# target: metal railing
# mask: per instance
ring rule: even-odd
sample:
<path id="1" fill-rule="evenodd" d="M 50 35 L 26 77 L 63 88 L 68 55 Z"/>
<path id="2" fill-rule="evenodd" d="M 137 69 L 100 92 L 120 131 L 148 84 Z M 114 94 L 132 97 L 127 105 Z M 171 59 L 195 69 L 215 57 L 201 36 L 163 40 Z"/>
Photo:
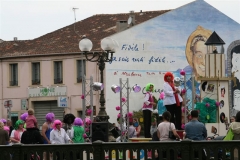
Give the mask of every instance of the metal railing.
<path id="1" fill-rule="evenodd" d="M 200 160 L 204 159 L 208 160 L 212 159 L 217 160 L 231 160 L 240 159 L 240 141 L 218 141 L 214 140 L 208 141 L 189 141 L 186 140 L 182 141 L 173 141 L 169 142 L 165 141 L 159 142 L 124 142 L 120 143 L 112 142 L 98 142 L 78 144 L 52 145 L 26 145 L 20 144 L 9 146 L 0 146 L 0 160 L 30 160 L 31 158 L 35 160 L 43 159 L 43 154 L 44 152 L 48 153 L 48 159 L 51 155 L 53 160 L 59 159 L 60 160 L 136 160 L 181 160 Z"/>

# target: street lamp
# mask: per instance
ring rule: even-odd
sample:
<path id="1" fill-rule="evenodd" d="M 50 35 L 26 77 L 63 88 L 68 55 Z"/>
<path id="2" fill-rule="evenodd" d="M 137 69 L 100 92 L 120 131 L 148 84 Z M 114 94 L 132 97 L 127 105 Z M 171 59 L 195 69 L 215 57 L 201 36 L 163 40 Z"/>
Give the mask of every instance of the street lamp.
<path id="1" fill-rule="evenodd" d="M 116 50 L 117 45 L 116 41 L 108 37 L 101 40 L 101 45 L 102 51 L 93 51 L 91 52 L 93 46 L 92 42 L 88 38 L 84 37 L 83 38 L 79 43 L 79 47 L 80 49 L 84 54 L 87 60 L 91 62 L 97 62 L 98 67 L 99 65 L 100 75 L 101 77 L 100 82 L 103 83 L 103 72 L 105 68 L 105 62 L 110 62 L 112 61 L 113 53 L 115 53 L 115 48 Z M 105 104 L 104 89 L 102 89 L 100 95 L 100 99 L 99 101 L 101 106 L 99 112 L 97 116 L 97 121 L 106 122 L 108 121 L 109 117 L 106 112 L 105 108 Z"/>

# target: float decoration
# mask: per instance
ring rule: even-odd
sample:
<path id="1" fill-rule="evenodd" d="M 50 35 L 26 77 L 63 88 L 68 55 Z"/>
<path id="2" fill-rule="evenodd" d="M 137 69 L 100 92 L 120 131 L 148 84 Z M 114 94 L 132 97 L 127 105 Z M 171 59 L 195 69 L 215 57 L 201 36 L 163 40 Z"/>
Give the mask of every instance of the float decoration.
<path id="1" fill-rule="evenodd" d="M 217 112 L 216 101 L 212 99 L 208 98 L 204 98 L 202 102 L 197 102 L 196 105 L 196 109 L 199 110 L 199 121 L 203 123 L 216 123 Z"/>

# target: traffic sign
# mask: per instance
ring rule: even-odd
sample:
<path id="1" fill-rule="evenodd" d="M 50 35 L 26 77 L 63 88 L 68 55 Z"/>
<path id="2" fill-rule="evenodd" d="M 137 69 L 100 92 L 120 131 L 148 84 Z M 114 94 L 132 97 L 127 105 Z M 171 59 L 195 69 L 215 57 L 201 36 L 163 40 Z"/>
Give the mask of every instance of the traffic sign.
<path id="1" fill-rule="evenodd" d="M 11 108 L 12 106 L 12 100 L 8 100 L 4 102 L 4 107 L 7 108 Z"/>

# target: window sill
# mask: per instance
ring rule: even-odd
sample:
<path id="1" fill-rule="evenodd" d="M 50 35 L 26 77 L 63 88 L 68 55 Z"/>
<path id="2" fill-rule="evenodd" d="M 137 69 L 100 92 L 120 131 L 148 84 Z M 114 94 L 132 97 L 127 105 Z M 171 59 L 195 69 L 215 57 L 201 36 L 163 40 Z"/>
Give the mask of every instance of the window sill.
<path id="1" fill-rule="evenodd" d="M 19 86 L 9 86 L 6 88 L 17 88 L 21 86 Z"/>

